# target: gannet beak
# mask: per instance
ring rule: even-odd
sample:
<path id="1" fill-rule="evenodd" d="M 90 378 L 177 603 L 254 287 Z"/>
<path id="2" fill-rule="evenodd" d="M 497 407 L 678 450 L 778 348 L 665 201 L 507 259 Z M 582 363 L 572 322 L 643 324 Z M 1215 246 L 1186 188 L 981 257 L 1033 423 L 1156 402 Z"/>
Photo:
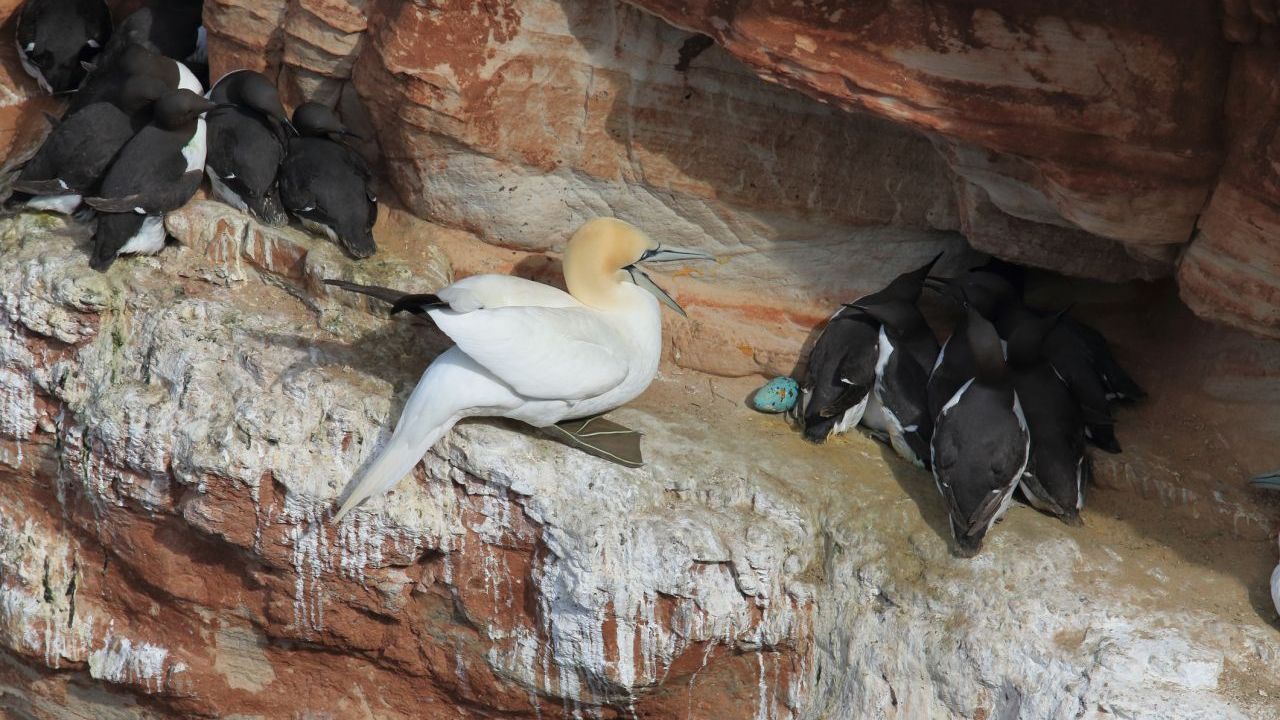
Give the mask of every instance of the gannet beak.
<path id="1" fill-rule="evenodd" d="M 636 263 L 655 262 L 669 262 L 695 260 L 715 260 L 713 256 L 700 251 L 676 247 L 665 247 L 660 244 L 657 248 L 646 251 Z M 650 292 L 661 302 L 684 317 L 688 316 L 683 309 L 672 297 L 652 281 L 650 277 L 634 264 L 625 267 L 635 284 Z"/>
<path id="2" fill-rule="evenodd" d="M 682 316 L 687 318 L 687 314 L 681 306 L 667 293 L 655 283 L 651 279 L 645 272 L 633 264 L 624 268 L 629 274 L 634 284 L 646 290 L 652 294 L 663 304 L 667 306 Z"/>
<path id="3" fill-rule="evenodd" d="M 685 260 L 716 260 L 713 256 L 700 251 L 674 247 L 665 247 L 660 245 L 655 249 L 647 250 L 637 262 L 671 262 Z"/>
<path id="4" fill-rule="evenodd" d="M 1250 484 L 1255 487 L 1276 490 L 1280 490 L 1280 470 L 1278 472 L 1260 475 L 1252 479 Z"/>

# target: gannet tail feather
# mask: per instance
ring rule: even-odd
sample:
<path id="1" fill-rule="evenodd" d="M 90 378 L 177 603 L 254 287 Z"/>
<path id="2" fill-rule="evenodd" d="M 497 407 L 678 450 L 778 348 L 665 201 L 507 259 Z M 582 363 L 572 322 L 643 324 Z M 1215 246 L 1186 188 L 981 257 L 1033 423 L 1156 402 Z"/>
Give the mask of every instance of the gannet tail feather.
<path id="1" fill-rule="evenodd" d="M 427 369 L 406 402 L 391 438 L 378 454 L 348 486 L 334 521 L 340 520 L 363 501 L 388 491 L 409 474 L 430 448 L 449 432 L 458 420 L 483 407 L 490 414 L 499 414 L 502 410 L 518 407 L 525 401 L 455 345 L 437 358 Z"/>
<path id="2" fill-rule="evenodd" d="M 451 402 L 454 388 L 450 388 L 449 373 L 440 371 L 448 362 L 432 365 L 418 383 L 406 404 L 391 438 L 373 461 L 349 486 L 344 499 L 334 518 L 335 523 L 366 499 L 379 495 L 391 489 L 410 473 L 427 452 L 456 422 L 456 403 Z"/>
<path id="3" fill-rule="evenodd" d="M 334 522 L 340 522 L 348 513 L 365 500 L 387 491 L 412 471 L 414 467 L 423 457 L 433 444 L 443 433 L 430 432 L 419 442 L 415 442 L 406 435 L 394 435 L 375 461 L 353 486 L 334 517 Z"/>
<path id="4" fill-rule="evenodd" d="M 366 295 L 379 299 L 392 305 L 391 315 L 404 311 L 420 315 L 425 313 L 427 309 L 434 307 L 444 307 L 449 304 L 434 294 L 411 294 L 385 287 L 370 285 L 363 285 L 335 279 L 324 279 L 325 284 L 341 288 L 348 291 Z"/>

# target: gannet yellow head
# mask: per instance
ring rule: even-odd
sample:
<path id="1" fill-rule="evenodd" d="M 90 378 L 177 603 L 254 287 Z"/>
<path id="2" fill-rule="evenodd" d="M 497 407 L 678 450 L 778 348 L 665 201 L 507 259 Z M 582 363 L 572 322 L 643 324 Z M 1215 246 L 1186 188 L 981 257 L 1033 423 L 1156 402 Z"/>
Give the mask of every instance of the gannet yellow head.
<path id="1" fill-rule="evenodd" d="M 655 284 L 636 264 L 643 262 L 666 262 L 697 259 L 714 260 L 712 256 L 698 251 L 662 246 L 631 224 L 614 218 L 596 218 L 585 223 L 570 239 L 564 255 L 563 266 L 567 289 L 577 299 L 590 307 L 607 308 L 617 304 L 617 290 L 621 284 L 628 281 L 652 293 L 662 302 L 684 316 L 685 312 L 669 295 Z"/>

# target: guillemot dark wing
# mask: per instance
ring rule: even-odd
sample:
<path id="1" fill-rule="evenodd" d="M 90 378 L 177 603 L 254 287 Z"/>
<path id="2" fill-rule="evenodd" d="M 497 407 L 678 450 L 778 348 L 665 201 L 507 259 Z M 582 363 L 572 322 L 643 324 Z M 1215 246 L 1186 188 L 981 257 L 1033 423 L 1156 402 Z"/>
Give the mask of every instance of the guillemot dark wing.
<path id="1" fill-rule="evenodd" d="M 111 103 L 96 103 L 69 117 L 53 130 L 32 159 L 26 164 L 13 187 L 16 191 L 39 195 L 71 192 L 83 194 L 90 191 L 102 176 L 121 149 L 134 134 L 134 128 L 128 115 Z"/>

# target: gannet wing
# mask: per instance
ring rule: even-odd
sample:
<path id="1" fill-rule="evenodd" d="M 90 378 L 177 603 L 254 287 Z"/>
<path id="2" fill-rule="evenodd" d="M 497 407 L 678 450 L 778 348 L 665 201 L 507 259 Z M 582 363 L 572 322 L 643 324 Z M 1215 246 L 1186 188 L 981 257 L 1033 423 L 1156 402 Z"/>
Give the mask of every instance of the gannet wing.
<path id="1" fill-rule="evenodd" d="M 517 277 L 498 275 L 476 275 L 458 281 L 431 295 L 407 295 L 387 288 L 360 285 L 338 280 L 325 280 L 327 284 L 372 296 L 392 304 L 393 310 L 424 311 L 465 353 L 520 394 L 530 398 L 575 400 L 597 395 L 618 385 L 625 378 L 628 366 L 618 334 L 572 296 L 555 287 Z"/>
<path id="2" fill-rule="evenodd" d="M 450 305 L 452 310 L 463 313 L 478 310 L 505 307 L 544 307 L 555 308 L 582 307 L 581 303 L 568 293 L 550 285 L 513 276 L 490 274 L 484 274 L 464 278 L 438 291 L 437 296 Z"/>
<path id="3" fill-rule="evenodd" d="M 477 275 L 462 279 L 433 294 L 411 294 L 377 285 L 364 285 L 337 279 L 324 279 L 325 284 L 374 297 L 392 305 L 391 314 L 404 311 L 419 315 L 434 307 L 447 306 L 458 312 L 471 312 L 476 310 L 518 306 L 547 307 L 582 307 L 581 303 L 567 293 L 555 287 L 517 277 L 498 275 Z"/>
<path id="4" fill-rule="evenodd" d="M 598 395 L 619 385 L 627 374 L 628 364 L 622 340 L 614 329 L 594 316 L 594 311 L 580 306 L 576 307 L 544 307 L 512 306 L 461 312 L 452 309 L 436 308 L 427 310 L 432 319 L 466 354 L 520 394 L 528 398 L 576 400 Z"/>

